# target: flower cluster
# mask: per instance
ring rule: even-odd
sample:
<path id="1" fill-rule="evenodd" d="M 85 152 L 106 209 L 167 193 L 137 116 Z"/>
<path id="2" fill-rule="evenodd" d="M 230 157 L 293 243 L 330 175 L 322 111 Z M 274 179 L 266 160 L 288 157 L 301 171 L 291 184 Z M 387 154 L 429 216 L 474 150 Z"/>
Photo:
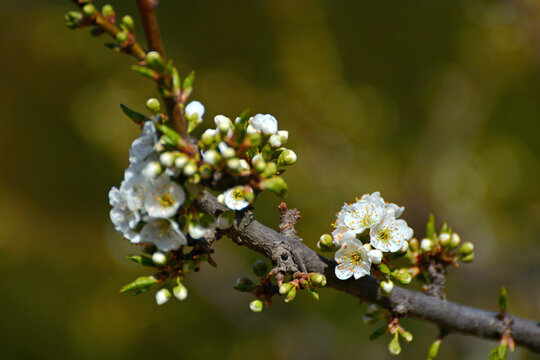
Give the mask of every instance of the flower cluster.
<path id="1" fill-rule="evenodd" d="M 403 213 L 404 208 L 391 203 L 385 203 L 379 192 L 375 192 L 370 195 L 363 195 L 359 200 L 352 204 L 345 204 L 337 215 L 337 219 L 335 223 L 335 229 L 332 233 L 333 244 L 340 247 L 334 256 L 337 263 L 335 270 L 337 278 L 344 280 L 353 276 L 357 279 L 370 273 L 371 263 L 380 264 L 383 257 L 383 252 L 390 252 L 407 251 L 408 241 L 413 236 L 413 231 L 404 220 L 396 219 Z M 369 244 L 363 245 L 357 236 L 369 231 Z"/>

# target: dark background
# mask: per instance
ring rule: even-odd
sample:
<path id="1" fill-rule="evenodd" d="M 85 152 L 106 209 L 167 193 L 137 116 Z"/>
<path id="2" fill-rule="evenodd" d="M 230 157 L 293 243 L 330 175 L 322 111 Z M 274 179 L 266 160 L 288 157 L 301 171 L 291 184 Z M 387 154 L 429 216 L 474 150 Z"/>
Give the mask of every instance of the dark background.
<path id="1" fill-rule="evenodd" d="M 289 146 L 299 154 L 299 162 L 286 173 L 290 188 L 289 205 L 301 209 L 303 217 L 297 229 L 307 245 L 314 247 L 319 235 L 328 231 L 341 204 L 365 193 L 380 190 L 386 200 L 407 206 L 404 216 L 420 238 L 430 211 L 477 247 L 475 262 L 449 271 L 448 299 L 495 311 L 500 285 L 508 286 L 511 313 L 538 321 L 540 297 L 539 273 L 540 198 L 539 190 L 540 2 L 533 0 L 499 1 L 458 0 L 450 1 L 345 1 L 301 0 L 277 1 L 163 0 L 158 11 L 167 52 L 185 75 L 194 68 L 198 72 L 193 97 L 206 104 L 205 126 L 211 126 L 214 114 L 234 116 L 246 108 L 278 117 L 280 127 L 291 131 Z M 109 223 L 107 191 L 120 182 L 127 163 L 128 147 L 138 130 L 120 111 L 119 102 L 143 111 L 146 98 L 156 95 L 153 84 L 128 69 L 135 60 L 104 48 L 105 38 L 91 39 L 87 30 L 71 31 L 64 27 L 62 15 L 75 7 L 68 0 L 0 1 L 0 108 L 3 116 L 0 136 L 0 349 L 4 359 L 137 359 L 141 358 L 220 359 L 391 359 L 386 349 L 388 338 L 370 342 L 367 335 L 377 327 L 362 325 L 363 306 L 349 296 L 330 290 L 322 292 L 319 304 L 303 293 L 290 305 L 278 301 L 258 315 L 248 311 L 250 296 L 232 290 L 236 277 L 247 274 L 257 255 L 224 239 L 215 245 L 218 269 L 207 267 L 187 279 L 189 299 L 156 307 L 152 293 L 136 297 L 118 294 L 119 287 L 148 271 L 129 263 L 124 255 L 138 250 L 123 241 Z M 496 343 L 452 334 L 442 345 L 439 359 L 485 359 Z M 423 359 L 437 331 L 434 325 L 411 319 L 402 321 L 415 337 L 413 344 L 403 346 L 402 359 Z M 258 219 L 271 226 L 277 226 L 279 199 L 266 194 L 256 201 Z M 130 12 L 139 23 L 134 1 L 113 1 L 119 17 Z M 519 349 L 510 359 L 534 359 L 534 355 Z"/>

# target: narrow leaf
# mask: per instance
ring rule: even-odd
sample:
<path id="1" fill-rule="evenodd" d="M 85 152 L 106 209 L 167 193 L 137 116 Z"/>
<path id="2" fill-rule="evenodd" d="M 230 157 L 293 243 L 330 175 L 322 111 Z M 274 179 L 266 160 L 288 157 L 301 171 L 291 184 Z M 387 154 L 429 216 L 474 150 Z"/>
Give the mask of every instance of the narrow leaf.
<path id="1" fill-rule="evenodd" d="M 374 340 L 385 334 L 388 329 L 388 326 L 385 324 L 383 325 L 377 329 L 370 335 L 369 340 L 373 341 Z"/>
<path id="2" fill-rule="evenodd" d="M 129 255 L 128 258 L 132 261 L 141 265 L 146 266 L 154 267 L 155 266 L 151 258 L 147 256 L 143 255 Z"/>
<path id="3" fill-rule="evenodd" d="M 426 225 L 426 237 L 430 239 L 433 239 L 435 232 L 435 219 L 433 214 L 430 214 L 428 221 Z"/>
<path id="4" fill-rule="evenodd" d="M 135 111 L 126 106 L 122 104 L 120 104 L 121 108 L 125 115 L 129 117 L 131 119 L 136 123 L 138 124 L 142 124 L 150 119 L 146 116 L 145 115 Z"/>
<path id="5" fill-rule="evenodd" d="M 157 72 L 147 67 L 136 65 L 134 65 L 130 68 L 145 77 L 155 80 L 158 79 L 159 75 Z"/>
<path id="6" fill-rule="evenodd" d="M 506 287 L 503 286 L 501 289 L 501 292 L 498 299 L 498 303 L 500 312 L 503 313 L 505 312 L 508 306 L 508 295 Z"/>

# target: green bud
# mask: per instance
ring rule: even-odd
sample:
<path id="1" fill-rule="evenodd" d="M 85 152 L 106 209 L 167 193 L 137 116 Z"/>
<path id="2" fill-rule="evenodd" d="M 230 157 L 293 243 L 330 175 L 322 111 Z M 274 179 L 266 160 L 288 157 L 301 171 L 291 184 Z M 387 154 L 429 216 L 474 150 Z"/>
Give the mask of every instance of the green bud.
<path id="1" fill-rule="evenodd" d="M 266 170 L 267 164 L 265 160 L 261 158 L 257 158 L 253 163 L 253 166 L 256 172 L 260 174 L 261 173 L 262 173 Z"/>
<path id="2" fill-rule="evenodd" d="M 446 233 L 451 233 L 450 229 L 447 223 L 448 222 L 444 222 L 441 226 L 440 231 L 439 229 L 439 234 Z"/>
<path id="3" fill-rule="evenodd" d="M 327 282 L 326 278 L 323 274 L 317 273 L 310 273 L 309 276 L 309 278 L 314 286 L 318 286 L 321 287 L 325 286 Z"/>
<path id="4" fill-rule="evenodd" d="M 453 233 L 451 236 L 450 244 L 449 245 L 451 249 L 454 249 L 458 247 L 460 243 L 460 237 L 457 233 Z"/>
<path id="5" fill-rule="evenodd" d="M 439 241 L 441 245 L 441 246 L 446 247 L 450 246 L 451 234 L 447 233 L 441 233 L 439 236 Z"/>
<path id="6" fill-rule="evenodd" d="M 442 339 L 437 339 L 431 344 L 428 355 L 427 360 L 433 360 L 435 359 L 437 355 L 442 341 L 440 340 Z"/>
<path id="7" fill-rule="evenodd" d="M 460 257 L 460 260 L 465 263 L 469 263 L 473 261 L 475 256 L 474 252 L 469 254 L 462 256 L 464 257 Z"/>
<path id="8" fill-rule="evenodd" d="M 248 134 L 247 137 L 253 146 L 258 146 L 261 144 L 262 140 L 262 135 L 259 133 L 255 133 L 253 134 Z"/>
<path id="9" fill-rule="evenodd" d="M 263 303 L 262 301 L 257 299 L 258 300 L 253 300 L 250 304 L 250 310 L 256 313 L 261 312 L 263 308 Z"/>
<path id="10" fill-rule="evenodd" d="M 327 247 L 331 247 L 333 244 L 333 237 L 329 234 L 323 234 L 322 236 L 321 234 L 320 240 L 319 240 L 322 245 Z"/>
<path id="11" fill-rule="evenodd" d="M 499 345 L 498 347 L 492 350 L 489 356 L 489 360 L 506 360 L 507 346 L 508 345 Z"/>
<path id="12" fill-rule="evenodd" d="M 280 286 L 279 291 L 280 294 L 283 295 L 287 294 L 292 288 L 295 288 L 295 284 L 288 282 L 286 283 L 284 283 Z"/>
<path id="13" fill-rule="evenodd" d="M 287 294 L 287 295 L 284 300 L 287 303 L 291 301 L 295 298 L 296 294 L 296 287 L 293 287 Z"/>
<path id="14" fill-rule="evenodd" d="M 186 299 L 188 295 L 188 291 L 186 287 L 179 281 L 178 280 L 177 284 L 178 285 L 173 288 L 173 293 L 175 297 L 179 300 L 184 300 Z"/>
<path id="15" fill-rule="evenodd" d="M 463 256 L 471 254 L 474 250 L 474 244 L 471 242 L 465 242 L 458 251 L 458 255 Z"/>
<path id="16" fill-rule="evenodd" d="M 243 292 L 247 292 L 251 290 L 255 285 L 252 280 L 247 277 L 243 276 L 245 277 L 240 277 L 236 280 L 236 284 L 234 288 L 235 289 Z"/>
<path id="17" fill-rule="evenodd" d="M 268 162 L 265 169 L 261 175 L 263 177 L 269 177 L 277 173 L 277 166 L 275 162 Z"/>
<path id="18" fill-rule="evenodd" d="M 200 165 L 199 172 L 202 179 L 209 179 L 211 178 L 213 174 L 213 170 L 211 166 L 207 164 Z"/>
<path id="19" fill-rule="evenodd" d="M 401 283 L 405 285 L 409 284 L 411 282 L 412 278 L 411 274 L 405 269 L 400 269 L 399 271 L 395 272 L 394 272 L 393 276 Z"/>
<path id="20" fill-rule="evenodd" d="M 193 70 L 184 81 L 183 86 L 184 93 L 185 91 L 187 95 L 191 94 L 194 80 L 195 76 L 195 72 Z"/>
<path id="21" fill-rule="evenodd" d="M 134 22 L 133 18 L 129 15 L 125 15 L 122 19 L 122 23 L 127 29 L 132 30 L 134 29 Z"/>
<path id="22" fill-rule="evenodd" d="M 161 73 L 164 71 L 164 65 L 163 60 L 159 52 L 155 51 L 151 51 L 147 53 L 146 58 L 146 62 L 147 66 Z"/>
<path id="23" fill-rule="evenodd" d="M 268 266 L 266 262 L 261 260 L 257 260 L 252 266 L 252 269 L 256 276 L 263 277 L 267 275 L 268 273 Z"/>
<path id="24" fill-rule="evenodd" d="M 412 333 L 409 332 L 404 330 L 405 329 L 400 328 L 399 331 L 399 333 L 403 338 L 406 342 L 411 342 L 413 340 L 413 336 Z"/>
<path id="25" fill-rule="evenodd" d="M 395 333 L 393 338 L 389 344 L 388 348 L 389 352 L 393 355 L 397 355 L 400 354 L 401 350 L 401 347 L 399 341 L 399 337 L 398 333 Z"/>
<path id="26" fill-rule="evenodd" d="M 160 109 L 160 103 L 158 99 L 154 98 L 151 98 L 147 100 L 145 106 L 146 104 L 147 109 L 154 114 L 155 114 L 159 113 Z"/>
<path id="27" fill-rule="evenodd" d="M 501 314 L 505 313 L 508 306 L 508 295 L 506 287 L 502 286 L 504 287 L 501 287 L 501 291 L 498 300 L 499 310 Z"/>
<path id="28" fill-rule="evenodd" d="M 115 13 L 113 7 L 109 4 L 107 4 L 102 7 L 102 11 L 101 12 L 104 17 L 108 19 L 115 16 Z"/>
<path id="29" fill-rule="evenodd" d="M 188 161 L 184 167 L 183 166 L 183 171 L 184 175 L 188 177 L 192 177 L 197 171 L 197 165 L 195 161 L 193 160 L 188 160 Z"/>
<path id="30" fill-rule="evenodd" d="M 318 301 L 320 297 L 319 298 L 319 293 L 315 290 L 308 290 L 308 291 L 313 298 Z"/>
<path id="31" fill-rule="evenodd" d="M 90 4 L 87 4 L 83 6 L 82 9 L 83 14 L 87 17 L 93 17 L 96 11 L 96 9 L 94 5 Z"/>
<path id="32" fill-rule="evenodd" d="M 287 184 L 286 183 L 282 177 L 278 176 L 276 176 L 267 179 L 262 182 L 263 189 L 264 188 L 277 194 L 278 196 L 283 197 L 287 194 L 288 188 Z"/>
<path id="33" fill-rule="evenodd" d="M 387 281 L 382 281 L 380 282 L 380 286 L 381 294 L 384 296 L 389 296 L 392 292 L 394 285 L 394 283 L 390 280 L 385 280 Z"/>
<path id="34" fill-rule="evenodd" d="M 297 156 L 295 152 L 289 149 L 285 149 L 287 150 L 282 151 L 278 158 L 278 166 L 286 166 L 294 164 L 297 160 Z"/>
<path id="35" fill-rule="evenodd" d="M 150 257 L 143 255 L 129 255 L 128 258 L 132 261 L 139 264 L 144 266 L 148 266 L 153 267 L 154 265 L 154 263 Z"/>
<path id="36" fill-rule="evenodd" d="M 391 275 L 391 274 L 390 270 L 386 264 L 382 263 L 383 264 L 379 264 L 378 267 L 381 272 L 386 275 Z"/>
<path id="37" fill-rule="evenodd" d="M 417 251 L 419 248 L 419 243 L 417 239 L 416 238 L 412 238 L 409 242 L 409 248 L 413 251 Z"/>
<path id="38" fill-rule="evenodd" d="M 117 33 L 115 38 L 118 43 L 124 43 L 127 39 L 127 34 L 124 32 L 121 31 Z"/>

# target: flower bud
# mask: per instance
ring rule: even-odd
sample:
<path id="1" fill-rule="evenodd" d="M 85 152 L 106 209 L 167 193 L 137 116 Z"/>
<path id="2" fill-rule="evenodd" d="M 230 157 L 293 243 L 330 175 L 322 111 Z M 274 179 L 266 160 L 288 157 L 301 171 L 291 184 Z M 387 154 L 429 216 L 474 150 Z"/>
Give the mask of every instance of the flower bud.
<path id="1" fill-rule="evenodd" d="M 230 129 L 231 128 L 231 124 L 227 122 L 220 122 L 218 126 L 217 125 L 217 130 L 223 135 L 227 134 L 227 133 Z"/>
<path id="2" fill-rule="evenodd" d="M 171 292 L 167 289 L 166 288 L 162 288 L 155 293 L 155 298 L 157 305 L 161 306 L 162 305 L 168 302 L 172 296 Z"/>
<path id="3" fill-rule="evenodd" d="M 268 266 L 266 262 L 261 260 L 257 260 L 252 266 L 252 269 L 256 276 L 263 277 L 267 275 L 268 271 Z"/>
<path id="4" fill-rule="evenodd" d="M 196 172 L 197 171 L 197 167 L 196 163 L 192 160 L 189 160 L 183 169 L 183 172 L 185 176 L 189 177 L 193 176 Z"/>
<path id="5" fill-rule="evenodd" d="M 270 146 L 275 147 L 273 148 L 278 148 L 282 146 L 281 136 L 275 134 L 270 136 L 269 141 Z"/>
<path id="6" fill-rule="evenodd" d="M 261 173 L 265 171 L 267 165 L 265 160 L 261 157 L 257 159 L 253 158 L 252 163 L 254 168 L 257 173 Z"/>
<path id="7" fill-rule="evenodd" d="M 250 304 L 250 310 L 256 313 L 261 312 L 263 308 L 263 303 L 262 301 L 257 299 L 258 300 L 253 300 Z"/>
<path id="8" fill-rule="evenodd" d="M 220 142 L 218 145 L 218 147 L 219 151 L 224 158 L 228 159 L 233 157 L 236 155 L 236 151 L 231 147 L 229 146 L 224 142 Z"/>
<path id="9" fill-rule="evenodd" d="M 323 234 L 322 236 L 321 234 L 320 240 L 319 240 L 322 245 L 327 247 L 331 247 L 333 244 L 333 239 L 331 235 L 329 234 Z"/>
<path id="10" fill-rule="evenodd" d="M 429 252 L 433 250 L 434 249 L 434 245 L 432 240 L 427 238 L 423 238 L 420 243 L 420 247 L 423 252 Z"/>
<path id="11" fill-rule="evenodd" d="M 409 247 L 409 242 L 405 240 L 403 243 L 402 247 L 400 251 L 403 252 L 407 252 L 407 251 Z"/>
<path id="12" fill-rule="evenodd" d="M 235 211 L 226 211 L 218 216 L 217 223 L 217 227 L 220 229 L 226 229 L 232 226 L 234 219 L 235 215 Z"/>
<path id="13" fill-rule="evenodd" d="M 175 157 L 174 153 L 170 152 L 165 152 L 161 154 L 160 155 L 160 163 L 166 167 L 172 167 L 175 161 Z"/>
<path id="14" fill-rule="evenodd" d="M 121 31 L 116 34 L 115 38 L 118 43 L 124 43 L 127 39 L 127 34 L 124 32 Z"/>
<path id="15" fill-rule="evenodd" d="M 412 277 L 410 273 L 405 269 L 400 269 L 396 274 L 395 272 L 394 277 L 402 284 L 406 285 L 410 283 L 412 279 Z"/>
<path id="16" fill-rule="evenodd" d="M 419 248 L 419 244 L 417 239 L 416 238 L 412 238 L 409 242 L 409 247 L 410 247 L 412 251 L 417 251 Z"/>
<path id="17" fill-rule="evenodd" d="M 310 272 L 309 277 L 311 281 L 314 286 L 318 286 L 322 287 L 326 285 L 327 281 L 325 276 L 323 274 L 317 273 L 311 273 Z"/>
<path id="18" fill-rule="evenodd" d="M 96 9 L 94 5 L 92 4 L 87 4 L 82 7 L 82 13 L 87 17 L 93 17 L 96 11 Z"/>
<path id="19" fill-rule="evenodd" d="M 474 250 L 474 244 L 471 242 L 465 242 L 458 251 L 458 254 L 462 256 L 468 255 L 472 253 Z"/>
<path id="20" fill-rule="evenodd" d="M 370 304 L 366 309 L 366 314 L 371 315 L 373 315 L 379 312 L 377 306 L 374 304 Z"/>
<path id="21" fill-rule="evenodd" d="M 294 151 L 293 151 L 289 149 L 285 149 L 279 156 L 278 161 L 278 165 L 281 166 L 285 166 L 294 164 L 297 160 L 297 156 Z"/>
<path id="22" fill-rule="evenodd" d="M 287 295 L 284 300 L 287 303 L 291 301 L 295 298 L 296 294 L 296 287 L 293 287 L 287 294 Z"/>
<path id="23" fill-rule="evenodd" d="M 202 157 L 204 162 L 213 166 L 217 165 L 221 160 L 221 156 L 218 151 L 210 149 L 204 152 L 202 152 Z"/>
<path id="24" fill-rule="evenodd" d="M 383 296 L 387 296 L 391 294 L 392 290 L 393 290 L 394 284 L 391 280 L 387 280 L 385 281 L 381 281 L 380 283 L 380 287 L 381 293 Z"/>
<path id="25" fill-rule="evenodd" d="M 200 165 L 199 172 L 202 179 L 209 179 L 212 177 L 213 173 L 213 171 L 210 165 L 206 164 Z"/>
<path id="26" fill-rule="evenodd" d="M 154 114 L 155 114 L 159 113 L 160 109 L 160 103 L 158 99 L 154 98 L 151 98 L 147 100 L 145 106 L 146 104 L 147 109 L 153 113 Z"/>
<path id="27" fill-rule="evenodd" d="M 224 194 L 220 194 L 216 197 L 218 202 L 218 203 L 222 204 L 226 204 L 225 203 L 224 199 L 225 200 Z"/>
<path id="28" fill-rule="evenodd" d="M 238 172 L 240 169 L 240 162 L 238 158 L 235 157 L 233 158 L 228 159 L 226 163 L 228 168 L 233 172 Z"/>
<path id="29" fill-rule="evenodd" d="M 152 256 L 152 260 L 156 265 L 161 266 L 165 265 L 167 262 L 167 257 L 164 253 L 160 252 L 154 252 Z"/>
<path id="30" fill-rule="evenodd" d="M 234 288 L 237 290 L 245 292 L 250 291 L 253 287 L 255 285 L 252 280 L 247 277 L 243 276 L 244 277 L 240 277 L 236 280 L 236 284 Z"/>
<path id="31" fill-rule="evenodd" d="M 156 161 L 152 161 L 147 164 L 142 171 L 142 174 L 145 178 L 150 179 L 154 179 L 158 177 L 162 172 L 162 168 L 160 163 Z"/>
<path id="32" fill-rule="evenodd" d="M 102 11 L 101 12 L 104 17 L 108 19 L 115 16 L 115 13 L 113 7 L 109 4 L 107 4 L 102 7 Z"/>
<path id="33" fill-rule="evenodd" d="M 459 235 L 457 233 L 453 233 L 450 240 L 450 248 L 453 249 L 457 248 L 459 245 L 461 240 Z"/>
<path id="34" fill-rule="evenodd" d="M 474 252 L 471 253 L 466 255 L 465 255 L 461 257 L 460 258 L 461 261 L 465 263 L 469 263 L 473 261 L 475 256 Z"/>
<path id="35" fill-rule="evenodd" d="M 147 53 L 146 58 L 146 62 L 147 66 L 151 68 L 160 72 L 162 72 L 164 66 L 162 58 L 159 52 L 155 51 L 151 51 Z"/>
<path id="36" fill-rule="evenodd" d="M 371 244 L 369 243 L 365 243 L 367 244 L 363 244 L 363 248 L 369 253 L 369 251 L 373 250 L 372 249 Z"/>
<path id="37" fill-rule="evenodd" d="M 411 342 L 413 339 L 413 334 L 407 331 L 402 328 L 399 328 L 399 333 L 403 338 L 406 342 Z"/>
<path id="38" fill-rule="evenodd" d="M 279 135 L 281 139 L 282 144 L 286 143 L 288 140 L 289 136 L 289 132 L 286 130 L 279 130 L 277 133 L 277 135 Z"/>
<path id="39" fill-rule="evenodd" d="M 395 333 L 394 337 L 389 344 L 388 348 L 389 352 L 393 355 L 397 355 L 400 354 L 401 350 L 400 344 L 399 341 L 399 334 L 397 333 Z"/>
<path id="40" fill-rule="evenodd" d="M 277 166 L 275 162 L 268 162 L 264 171 L 261 175 L 263 177 L 269 177 L 273 175 L 277 172 Z"/>
<path id="41" fill-rule="evenodd" d="M 250 167 L 248 162 L 244 159 L 240 159 L 239 162 L 239 168 L 240 172 L 248 172 L 250 171 Z"/>
<path id="42" fill-rule="evenodd" d="M 259 134 L 259 131 L 257 130 L 250 124 L 251 125 L 248 125 L 246 129 L 246 133 L 249 135 Z"/>
<path id="43" fill-rule="evenodd" d="M 177 155 L 175 159 L 174 164 L 176 168 L 181 169 L 186 165 L 189 159 L 185 154 L 184 154 L 181 153 Z"/>
<path id="44" fill-rule="evenodd" d="M 134 28 L 134 22 L 133 18 L 129 15 L 124 15 L 126 16 L 122 17 L 122 24 L 129 30 L 133 30 Z"/>
<path id="45" fill-rule="evenodd" d="M 279 196 L 283 196 L 287 195 L 288 187 L 286 183 L 282 177 L 278 176 L 275 176 L 264 180 L 261 185 L 264 188 L 275 193 Z"/>
<path id="46" fill-rule="evenodd" d="M 293 283 L 287 282 L 288 283 L 283 283 L 279 288 L 279 292 L 281 295 L 285 295 L 286 294 L 294 288 L 295 288 L 295 285 Z"/>
<path id="47" fill-rule="evenodd" d="M 439 235 L 439 239 L 441 246 L 446 247 L 450 244 L 451 236 L 449 233 L 442 233 Z"/>
<path id="48" fill-rule="evenodd" d="M 382 260 L 383 256 L 383 254 L 380 250 L 376 249 L 369 251 L 369 255 L 373 264 L 380 264 Z"/>
<path id="49" fill-rule="evenodd" d="M 204 145 L 209 146 L 217 140 L 216 134 L 216 130 L 214 129 L 207 129 L 201 136 L 201 141 Z"/>
<path id="50" fill-rule="evenodd" d="M 184 300 L 186 299 L 188 295 L 188 291 L 187 289 L 182 283 L 178 282 L 177 287 L 176 285 L 173 289 L 173 293 L 175 297 L 179 300 Z"/>

